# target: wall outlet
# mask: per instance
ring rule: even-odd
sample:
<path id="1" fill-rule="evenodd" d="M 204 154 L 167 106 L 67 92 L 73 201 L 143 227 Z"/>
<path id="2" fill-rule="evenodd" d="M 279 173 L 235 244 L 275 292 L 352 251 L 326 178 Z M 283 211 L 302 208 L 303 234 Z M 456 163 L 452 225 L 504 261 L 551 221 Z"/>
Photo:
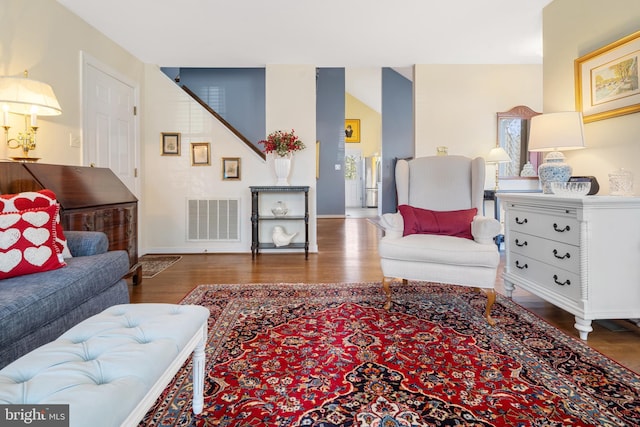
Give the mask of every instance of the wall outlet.
<path id="1" fill-rule="evenodd" d="M 80 138 L 78 135 L 73 135 L 75 134 L 71 133 L 69 135 L 69 142 L 70 146 L 76 148 L 80 148 L 81 145 Z"/>

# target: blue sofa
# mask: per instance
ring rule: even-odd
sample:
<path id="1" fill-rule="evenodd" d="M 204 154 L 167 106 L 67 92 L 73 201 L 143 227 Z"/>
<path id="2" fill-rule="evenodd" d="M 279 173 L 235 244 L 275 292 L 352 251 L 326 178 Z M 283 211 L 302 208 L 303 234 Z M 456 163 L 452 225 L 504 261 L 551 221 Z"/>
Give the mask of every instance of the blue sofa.
<path id="1" fill-rule="evenodd" d="M 31 274 L 0 280 L 0 369 L 19 357 L 40 346 L 55 339 L 64 332 L 76 324 L 110 306 L 129 302 L 129 295 L 127 283 L 123 278 L 129 270 L 129 259 L 126 251 L 108 251 L 108 238 L 103 232 L 76 231 L 64 231 L 72 257 L 65 260 L 67 265 L 56 270 Z"/>

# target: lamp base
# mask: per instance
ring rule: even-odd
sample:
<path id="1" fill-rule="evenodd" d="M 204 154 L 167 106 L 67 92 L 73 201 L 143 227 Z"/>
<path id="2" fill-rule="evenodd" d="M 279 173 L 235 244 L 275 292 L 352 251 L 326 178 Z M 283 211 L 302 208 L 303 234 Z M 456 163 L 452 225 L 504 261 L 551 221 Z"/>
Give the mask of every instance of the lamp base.
<path id="1" fill-rule="evenodd" d="M 545 162 L 538 167 L 538 174 L 542 187 L 543 193 L 548 194 L 553 194 L 551 186 L 551 182 L 567 182 L 571 176 L 572 172 L 571 166 L 564 162 L 565 157 L 560 151 L 551 151 L 545 158 Z"/>

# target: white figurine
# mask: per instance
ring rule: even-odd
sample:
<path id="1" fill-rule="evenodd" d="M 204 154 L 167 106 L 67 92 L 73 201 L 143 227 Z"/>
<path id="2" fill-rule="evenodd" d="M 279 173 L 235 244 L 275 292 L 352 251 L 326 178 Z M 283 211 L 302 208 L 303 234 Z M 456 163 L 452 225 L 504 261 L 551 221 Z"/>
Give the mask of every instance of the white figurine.
<path id="1" fill-rule="evenodd" d="M 527 162 L 523 167 L 520 176 L 525 177 L 531 177 L 536 176 L 536 172 L 533 167 L 534 166 L 528 160 Z"/>
<path id="2" fill-rule="evenodd" d="M 287 234 L 282 226 L 274 226 L 272 233 L 272 240 L 276 247 L 286 246 L 289 245 L 294 236 L 298 233 L 296 231 L 292 234 Z"/>

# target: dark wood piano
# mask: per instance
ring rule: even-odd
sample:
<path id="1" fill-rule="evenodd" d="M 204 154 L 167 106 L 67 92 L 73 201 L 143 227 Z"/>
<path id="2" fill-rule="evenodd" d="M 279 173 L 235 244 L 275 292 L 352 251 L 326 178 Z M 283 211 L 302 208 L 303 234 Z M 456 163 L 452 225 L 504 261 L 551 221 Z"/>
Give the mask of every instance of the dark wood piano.
<path id="1" fill-rule="evenodd" d="M 7 194 L 48 189 L 55 193 L 61 206 L 61 222 L 64 230 L 76 230 L 103 231 L 107 236 L 110 243 L 109 250 L 125 250 L 129 253 L 130 271 L 134 285 L 142 282 L 141 265 L 138 260 L 137 199 L 109 168 L 71 166 L 31 163 L 0 162 L 0 193 Z"/>

